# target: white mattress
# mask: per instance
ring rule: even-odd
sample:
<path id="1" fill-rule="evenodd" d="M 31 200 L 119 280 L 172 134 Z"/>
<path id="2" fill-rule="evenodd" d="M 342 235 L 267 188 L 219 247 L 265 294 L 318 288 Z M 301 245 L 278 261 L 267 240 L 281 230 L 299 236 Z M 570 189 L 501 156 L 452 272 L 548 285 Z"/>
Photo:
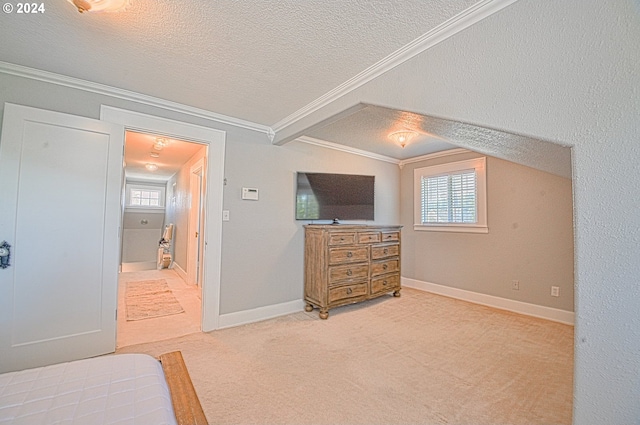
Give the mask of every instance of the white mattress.
<path id="1" fill-rule="evenodd" d="M 169 391 L 160 363 L 151 356 L 140 354 L 121 354 L 77 361 L 21 371 L 0 374 L 0 424 L 27 425 L 43 424 L 88 425 L 110 424 L 153 425 L 176 424 Z"/>

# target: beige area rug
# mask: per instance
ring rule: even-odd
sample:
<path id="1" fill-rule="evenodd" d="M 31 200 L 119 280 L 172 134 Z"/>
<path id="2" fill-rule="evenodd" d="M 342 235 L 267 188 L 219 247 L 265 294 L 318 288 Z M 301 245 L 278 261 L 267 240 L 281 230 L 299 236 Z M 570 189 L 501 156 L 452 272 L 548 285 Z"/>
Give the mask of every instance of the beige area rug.
<path id="1" fill-rule="evenodd" d="M 164 279 L 151 280 L 127 282 L 125 300 L 127 321 L 133 321 L 164 316 L 172 315 L 184 312 L 182 307 L 173 294 L 167 283 Z"/>
<path id="2" fill-rule="evenodd" d="M 400 298 L 385 297 L 360 304 L 331 310 L 329 320 L 318 320 L 317 309 L 310 313 L 301 312 L 257 323 L 206 333 L 199 333 L 159 342 L 125 347 L 117 352 L 141 352 L 156 356 L 167 351 L 181 350 L 209 423 L 225 424 L 570 424 L 572 420 L 573 327 L 405 288 Z"/>

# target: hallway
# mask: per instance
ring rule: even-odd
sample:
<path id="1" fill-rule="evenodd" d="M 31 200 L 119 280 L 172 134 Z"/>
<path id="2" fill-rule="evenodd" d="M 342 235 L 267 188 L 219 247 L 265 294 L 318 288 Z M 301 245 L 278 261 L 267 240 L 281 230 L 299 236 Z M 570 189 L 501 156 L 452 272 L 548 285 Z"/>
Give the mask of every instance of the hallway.
<path id="1" fill-rule="evenodd" d="M 124 272 L 119 274 L 118 295 L 117 340 L 116 347 L 119 348 L 130 345 L 158 341 L 194 333 L 201 332 L 201 303 L 200 288 L 186 284 L 182 278 L 174 271 L 170 269 Z M 149 280 L 164 279 L 167 283 L 173 294 L 185 311 L 181 313 L 167 316 L 133 321 L 127 321 L 125 298 L 127 282 Z"/>

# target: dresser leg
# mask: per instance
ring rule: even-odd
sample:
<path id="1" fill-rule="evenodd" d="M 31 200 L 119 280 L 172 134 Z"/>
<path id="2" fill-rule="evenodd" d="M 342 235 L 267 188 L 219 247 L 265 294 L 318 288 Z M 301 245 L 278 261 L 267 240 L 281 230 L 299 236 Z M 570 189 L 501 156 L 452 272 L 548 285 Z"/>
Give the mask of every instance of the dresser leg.
<path id="1" fill-rule="evenodd" d="M 313 305 L 308 303 L 306 303 L 305 307 L 305 311 L 307 312 L 311 312 L 313 309 Z"/>
<path id="2" fill-rule="evenodd" d="M 321 309 L 319 313 L 319 317 L 324 320 L 328 319 L 329 314 L 328 309 Z"/>
<path id="3" fill-rule="evenodd" d="M 400 290 L 396 290 L 393 292 L 393 296 L 396 297 L 400 297 L 401 295 Z"/>

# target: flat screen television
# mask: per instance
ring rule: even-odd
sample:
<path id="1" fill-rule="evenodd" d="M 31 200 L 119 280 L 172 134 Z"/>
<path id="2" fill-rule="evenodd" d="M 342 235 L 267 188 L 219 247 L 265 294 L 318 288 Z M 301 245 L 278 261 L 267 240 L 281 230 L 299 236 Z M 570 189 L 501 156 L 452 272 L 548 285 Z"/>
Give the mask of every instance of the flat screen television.
<path id="1" fill-rule="evenodd" d="M 296 207 L 296 220 L 332 220 L 336 222 L 340 220 L 374 220 L 375 176 L 342 174 L 297 172 Z"/>

